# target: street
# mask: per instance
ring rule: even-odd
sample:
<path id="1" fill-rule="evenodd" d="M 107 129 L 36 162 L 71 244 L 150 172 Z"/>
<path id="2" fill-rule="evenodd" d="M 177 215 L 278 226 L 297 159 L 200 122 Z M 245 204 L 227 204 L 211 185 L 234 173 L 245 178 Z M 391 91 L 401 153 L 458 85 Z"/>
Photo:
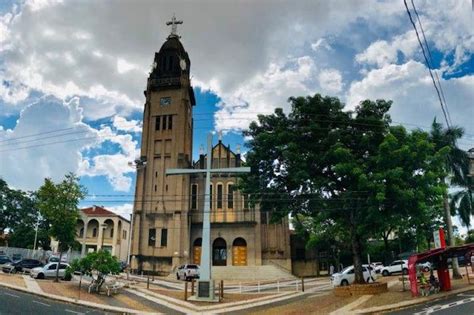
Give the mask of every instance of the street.
<path id="1" fill-rule="evenodd" d="M 1 287 L 0 288 L 0 314 L 76 314 L 114 314 L 100 311 L 90 308 L 59 302 L 29 294 Z"/>
<path id="2" fill-rule="evenodd" d="M 459 315 L 474 314 L 474 290 L 472 290 L 467 292 L 448 297 L 444 299 L 422 304 L 417 306 L 394 312 L 389 313 L 395 315 L 406 315 L 410 314 L 417 315 L 431 314 L 433 313 L 442 315 L 446 314 L 453 315 Z"/>

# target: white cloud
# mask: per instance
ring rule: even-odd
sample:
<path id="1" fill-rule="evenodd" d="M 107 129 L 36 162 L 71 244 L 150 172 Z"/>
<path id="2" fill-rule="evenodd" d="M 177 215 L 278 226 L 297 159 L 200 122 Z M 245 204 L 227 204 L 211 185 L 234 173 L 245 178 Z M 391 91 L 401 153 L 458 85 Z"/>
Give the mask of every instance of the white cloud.
<path id="1" fill-rule="evenodd" d="M 334 69 L 323 69 L 319 74 L 319 81 L 321 88 L 327 92 L 329 94 L 333 94 L 341 92 L 343 87 L 342 78 L 341 74 L 338 70 Z"/>
<path id="2" fill-rule="evenodd" d="M 382 99 L 393 100 L 392 108 L 390 112 L 394 120 L 415 125 L 429 126 L 435 116 L 441 122 L 445 122 L 436 93 L 427 69 L 423 64 L 413 61 L 400 65 L 393 64 L 369 71 L 363 80 L 352 82 L 347 97 L 347 103 L 351 109 L 363 99 Z M 474 98 L 474 75 L 465 75 L 467 76 L 447 80 L 440 78 L 454 124 L 465 127 L 467 133 L 474 134 L 474 127 L 471 120 L 474 115 L 474 108 L 471 103 Z M 459 145 L 466 148 L 474 146 L 473 141 L 462 140 Z"/>
<path id="3" fill-rule="evenodd" d="M 37 189 L 43 182 L 45 177 L 49 177 L 55 180 L 60 180 L 67 172 L 75 172 L 81 160 L 80 151 L 86 146 L 91 145 L 97 142 L 96 135 L 93 129 L 81 122 L 82 118 L 82 110 L 78 107 L 77 98 L 68 103 L 63 103 L 53 98 L 42 98 L 39 102 L 30 105 L 22 111 L 16 126 L 13 130 L 0 131 L 0 174 L 11 186 L 27 190 Z M 30 135 L 38 135 L 33 137 Z"/>
<path id="4" fill-rule="evenodd" d="M 126 118 L 116 115 L 118 116 L 114 116 L 113 121 L 113 125 L 117 130 L 137 133 L 142 131 L 142 125 L 140 121 L 134 120 L 127 120 Z"/>
<path id="5" fill-rule="evenodd" d="M 311 46 L 312 50 L 316 52 L 322 49 L 323 48 L 327 50 L 332 50 L 332 49 L 330 45 L 327 40 L 323 38 L 319 38 L 316 42 L 311 44 Z"/>

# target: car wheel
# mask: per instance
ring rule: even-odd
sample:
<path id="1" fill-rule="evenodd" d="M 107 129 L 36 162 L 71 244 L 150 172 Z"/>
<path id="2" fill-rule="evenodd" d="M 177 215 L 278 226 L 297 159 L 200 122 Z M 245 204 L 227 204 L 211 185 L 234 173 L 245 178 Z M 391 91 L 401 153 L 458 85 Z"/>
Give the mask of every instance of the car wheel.
<path id="1" fill-rule="evenodd" d="M 408 273 L 408 269 L 404 268 L 402 272 L 403 275 L 407 275 Z"/>
<path id="2" fill-rule="evenodd" d="M 341 281 L 341 286 L 348 286 L 349 284 L 348 280 L 345 279 Z"/>
<path id="3" fill-rule="evenodd" d="M 39 279 L 44 279 L 45 277 L 43 273 L 39 273 L 36 278 Z"/>
<path id="4" fill-rule="evenodd" d="M 423 270 L 425 272 L 429 272 L 430 270 L 430 268 L 428 267 L 424 267 Z"/>
<path id="5" fill-rule="evenodd" d="M 382 273 L 383 277 L 384 275 L 385 277 L 390 275 L 390 273 L 386 270 L 385 269 Z"/>

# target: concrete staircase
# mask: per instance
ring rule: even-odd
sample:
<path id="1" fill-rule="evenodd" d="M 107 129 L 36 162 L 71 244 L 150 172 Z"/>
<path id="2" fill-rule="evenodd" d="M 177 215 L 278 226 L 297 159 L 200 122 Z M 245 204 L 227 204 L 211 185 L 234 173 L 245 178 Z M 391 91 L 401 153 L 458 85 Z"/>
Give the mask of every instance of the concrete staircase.
<path id="1" fill-rule="evenodd" d="M 260 266 L 212 266 L 212 278 L 216 280 L 275 280 L 292 279 L 296 279 L 293 275 L 283 269 L 273 265 L 264 265 Z"/>

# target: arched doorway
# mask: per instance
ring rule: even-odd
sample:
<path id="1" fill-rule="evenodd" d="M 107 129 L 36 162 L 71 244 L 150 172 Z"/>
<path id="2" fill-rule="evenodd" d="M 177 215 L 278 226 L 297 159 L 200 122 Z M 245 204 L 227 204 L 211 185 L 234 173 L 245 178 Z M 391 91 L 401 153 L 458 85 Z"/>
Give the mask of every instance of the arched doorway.
<path id="1" fill-rule="evenodd" d="M 198 238 L 194 241 L 193 246 L 193 263 L 199 265 L 200 265 L 201 259 L 202 240 L 202 238 Z"/>
<path id="2" fill-rule="evenodd" d="M 240 238 L 236 238 L 233 242 L 232 253 L 232 257 L 233 265 L 236 266 L 246 266 L 247 264 L 247 245 L 246 241 L 242 238 L 238 237 Z"/>
<path id="3" fill-rule="evenodd" d="M 213 245 L 213 253 L 212 257 L 213 261 L 213 266 L 226 266 L 227 262 L 227 254 L 226 243 L 224 239 L 222 238 L 218 238 L 214 240 Z"/>

